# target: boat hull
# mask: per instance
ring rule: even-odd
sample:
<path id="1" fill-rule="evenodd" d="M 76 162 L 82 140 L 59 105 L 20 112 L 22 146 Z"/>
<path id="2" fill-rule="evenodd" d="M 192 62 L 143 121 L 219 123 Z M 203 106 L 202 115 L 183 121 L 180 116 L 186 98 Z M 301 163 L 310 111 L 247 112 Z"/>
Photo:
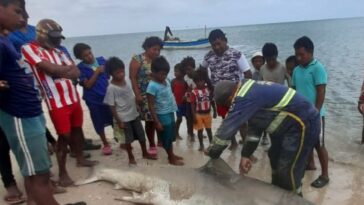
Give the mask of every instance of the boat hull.
<path id="1" fill-rule="evenodd" d="M 191 41 L 164 41 L 163 43 L 164 49 L 196 49 L 207 48 L 211 47 L 210 43 L 209 43 L 208 39 L 199 39 L 201 40 Z"/>

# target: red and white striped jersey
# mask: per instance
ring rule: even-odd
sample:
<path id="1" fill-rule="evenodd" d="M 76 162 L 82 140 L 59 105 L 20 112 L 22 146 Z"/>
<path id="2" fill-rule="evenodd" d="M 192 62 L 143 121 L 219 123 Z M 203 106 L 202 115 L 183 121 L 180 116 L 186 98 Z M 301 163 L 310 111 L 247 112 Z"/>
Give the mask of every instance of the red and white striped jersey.
<path id="1" fill-rule="evenodd" d="M 202 89 L 198 89 L 196 88 L 192 90 L 193 98 L 193 102 L 195 102 L 196 106 L 196 112 L 206 112 L 210 111 L 211 107 L 210 98 L 210 93 L 208 89 L 206 88 Z"/>
<path id="2" fill-rule="evenodd" d="M 58 49 L 46 49 L 42 47 L 36 42 L 32 42 L 23 46 L 21 50 L 22 56 L 28 67 L 32 70 L 33 74 L 37 80 L 39 85 L 45 96 L 47 107 L 48 105 L 49 110 L 59 109 L 67 105 L 70 105 L 79 102 L 79 96 L 75 87 L 70 79 L 58 78 L 49 76 L 42 70 L 38 69 L 37 64 L 43 61 L 48 61 L 53 64 L 62 65 L 72 65 L 73 61 L 67 57 L 65 53 Z"/>

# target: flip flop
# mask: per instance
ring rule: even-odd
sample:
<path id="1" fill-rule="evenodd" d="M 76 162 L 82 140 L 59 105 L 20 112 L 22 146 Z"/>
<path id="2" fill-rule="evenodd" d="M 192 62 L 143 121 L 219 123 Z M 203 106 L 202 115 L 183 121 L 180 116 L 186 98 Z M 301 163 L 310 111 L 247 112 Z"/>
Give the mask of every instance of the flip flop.
<path id="1" fill-rule="evenodd" d="M 8 204 L 13 205 L 23 203 L 26 201 L 26 198 L 21 195 L 17 195 L 15 196 L 8 196 L 4 197 L 4 202 L 5 200 Z"/>
<path id="2" fill-rule="evenodd" d="M 328 184 L 329 182 L 329 178 L 325 176 L 322 176 L 322 175 L 318 177 L 315 181 L 311 183 L 311 186 L 317 188 L 321 188 Z"/>

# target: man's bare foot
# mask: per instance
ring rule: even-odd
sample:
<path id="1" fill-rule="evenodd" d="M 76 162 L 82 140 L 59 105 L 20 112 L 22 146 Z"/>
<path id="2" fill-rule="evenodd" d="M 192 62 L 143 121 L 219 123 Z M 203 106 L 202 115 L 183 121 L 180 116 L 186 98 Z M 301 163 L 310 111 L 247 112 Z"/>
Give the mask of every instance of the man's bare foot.
<path id="1" fill-rule="evenodd" d="M 129 158 L 129 165 L 137 165 L 135 158 Z"/>
<path id="2" fill-rule="evenodd" d="M 204 151 L 204 147 L 202 146 L 200 146 L 198 150 L 198 151 L 202 151 L 200 152 Z"/>
<path id="3" fill-rule="evenodd" d="M 79 162 L 77 162 L 77 166 L 80 167 L 92 167 L 98 164 L 100 162 L 96 161 L 87 160 L 83 160 Z"/>
<path id="4" fill-rule="evenodd" d="M 258 161 L 257 157 L 256 157 L 253 155 L 252 155 L 248 158 L 250 159 L 252 163 L 256 163 Z"/>
<path id="5" fill-rule="evenodd" d="M 149 154 L 144 154 L 143 157 L 145 159 L 153 160 L 157 160 L 158 159 L 156 155 L 152 155 L 148 153 Z"/>
<path id="6" fill-rule="evenodd" d="M 184 164 L 185 163 L 178 160 L 175 158 L 174 159 L 170 159 L 169 162 L 171 165 L 178 166 L 183 166 Z"/>
<path id="7" fill-rule="evenodd" d="M 184 139 L 179 135 L 178 136 L 177 134 L 176 139 L 180 140 Z"/>
<path id="8" fill-rule="evenodd" d="M 180 156 L 173 154 L 174 158 L 177 160 L 183 160 L 184 158 Z"/>
<path id="9" fill-rule="evenodd" d="M 74 182 L 67 174 L 63 176 L 59 176 L 59 178 L 58 185 L 62 187 L 68 187 L 74 185 Z"/>
<path id="10" fill-rule="evenodd" d="M 67 191 L 66 189 L 59 186 L 58 187 L 58 183 L 54 181 L 51 180 L 50 183 L 50 187 L 54 195 L 55 194 L 62 194 L 67 192 Z"/>

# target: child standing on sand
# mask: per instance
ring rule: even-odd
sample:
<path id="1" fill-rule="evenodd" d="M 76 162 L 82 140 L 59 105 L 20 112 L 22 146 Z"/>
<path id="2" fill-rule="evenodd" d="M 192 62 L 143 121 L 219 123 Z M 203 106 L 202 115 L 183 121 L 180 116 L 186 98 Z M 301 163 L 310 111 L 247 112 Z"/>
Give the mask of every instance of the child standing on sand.
<path id="1" fill-rule="evenodd" d="M 174 71 L 175 77 L 172 81 L 171 83 L 172 89 L 178 109 L 176 113 L 177 118 L 176 123 L 176 138 L 178 139 L 182 139 L 182 138 L 179 134 L 179 130 L 181 122 L 183 117 L 186 117 L 186 102 L 185 95 L 187 91 L 188 87 L 187 83 L 184 79 L 185 73 L 183 69 L 182 68 L 180 63 L 179 63 L 175 65 Z"/>
<path id="2" fill-rule="evenodd" d="M 194 122 L 194 127 L 198 132 L 198 137 L 200 145 L 199 147 L 199 151 L 204 151 L 203 136 L 203 129 L 206 129 L 208 136 L 210 144 L 212 140 L 212 133 L 211 129 L 212 125 L 211 104 L 212 97 L 209 90 L 206 85 L 205 71 L 198 69 L 194 74 L 193 78 L 196 85 L 196 88 L 192 90 L 192 94 L 191 98 L 193 118 Z"/>
<path id="3" fill-rule="evenodd" d="M 104 155 L 108 155 L 112 154 L 112 150 L 106 138 L 104 128 L 108 126 L 112 125 L 112 116 L 109 107 L 103 103 L 107 88 L 109 79 L 108 75 L 104 72 L 104 68 L 105 60 L 103 57 L 94 58 L 93 54 L 89 45 L 83 43 L 79 43 L 75 45 L 73 49 L 75 57 L 81 61 L 77 66 L 80 71 L 80 84 L 83 88 L 83 97 L 89 109 L 92 122 L 96 132 L 100 137 L 102 141 L 103 145 L 102 152 Z"/>
<path id="4" fill-rule="evenodd" d="M 189 56 L 185 58 L 181 61 L 182 70 L 183 69 L 186 73 L 186 74 L 184 78 L 187 83 L 188 87 L 188 89 L 186 93 L 186 115 L 187 127 L 188 137 L 190 138 L 191 142 L 195 141 L 194 137 L 193 128 L 193 123 L 192 108 L 190 96 L 191 96 L 191 92 L 196 86 L 196 85 L 193 80 L 193 73 L 195 70 L 196 66 L 194 58 L 193 58 Z"/>
<path id="5" fill-rule="evenodd" d="M 176 103 L 172 93 L 170 82 L 166 78 L 169 72 L 170 68 L 169 64 L 165 58 L 162 56 L 153 60 L 151 66 L 152 76 L 152 80 L 149 82 L 147 90 L 147 96 L 149 109 L 156 126 L 158 136 L 162 143 L 163 148 L 165 149 L 168 155 L 168 159 L 170 164 L 180 166 L 185 164 L 180 160 L 184 159 L 174 154 L 172 141 L 173 142 L 175 135 L 175 126 L 174 113 L 177 109 Z"/>
<path id="6" fill-rule="evenodd" d="M 135 97 L 132 90 L 125 80 L 125 67 L 123 62 L 119 59 L 115 57 L 113 57 L 106 61 L 105 68 L 107 73 L 112 76 L 111 82 L 107 89 L 106 95 L 104 101 L 104 103 L 110 106 L 113 118 L 114 118 L 114 132 L 115 138 L 120 140 L 121 143 L 125 148 L 128 154 L 129 160 L 129 165 L 136 164 L 134 156 L 132 152 L 132 148 L 131 144 L 134 140 L 138 140 L 140 144 L 142 151 L 143 158 L 150 159 L 156 159 L 147 152 L 146 145 L 145 135 L 139 114 L 137 111 L 135 100 Z"/>

